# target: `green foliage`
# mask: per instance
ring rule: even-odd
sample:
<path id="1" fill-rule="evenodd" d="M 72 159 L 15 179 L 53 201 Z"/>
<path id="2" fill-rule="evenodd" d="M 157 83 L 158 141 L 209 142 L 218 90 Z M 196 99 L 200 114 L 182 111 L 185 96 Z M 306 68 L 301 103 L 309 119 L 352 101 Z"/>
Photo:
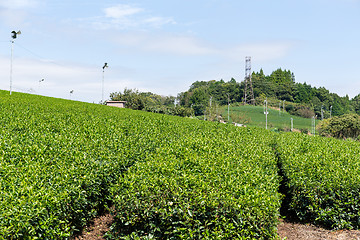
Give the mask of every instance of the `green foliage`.
<path id="1" fill-rule="evenodd" d="M 153 133 L 152 124 L 145 127 L 146 119 L 141 112 L 132 112 L 130 117 L 128 109 L 118 109 L 99 105 L 82 103 L 30 95 L 15 93 L 9 96 L 8 92 L 0 91 L 0 100 L 1 113 L 0 146 L 0 239 L 66 239 L 83 227 L 88 221 L 103 211 L 107 207 L 110 185 L 130 166 L 143 157 L 156 146 L 156 141 L 147 141 L 148 136 Z"/>
<path id="2" fill-rule="evenodd" d="M 309 107 L 305 105 L 301 104 L 290 104 L 285 107 L 286 111 L 287 111 L 291 114 L 295 116 L 299 116 L 305 118 L 313 118 L 311 117 L 315 116 L 315 112 Z"/>
<path id="3" fill-rule="evenodd" d="M 241 102 L 243 95 L 243 86 L 234 79 L 232 78 L 230 81 L 226 82 L 222 80 L 218 81 L 213 80 L 209 81 L 197 81 L 193 83 L 190 87 L 188 91 L 180 93 L 178 97 L 182 106 L 188 107 L 192 107 L 195 111 L 195 115 L 203 115 L 206 109 L 209 105 L 210 96 L 213 96 L 212 101 L 220 105 L 227 105 L 229 100 L 230 103 Z"/>
<path id="4" fill-rule="evenodd" d="M 141 95 L 138 90 L 126 89 L 125 89 L 123 93 L 119 92 L 111 93 L 110 96 L 111 100 L 118 101 L 126 101 L 126 107 L 135 110 L 141 110 L 145 108 L 146 100 L 144 96 L 141 96 Z"/>
<path id="5" fill-rule="evenodd" d="M 254 129 L 240 129 L 232 126 L 220 124 L 216 125 L 201 121 L 196 122 L 185 119 L 180 122 L 176 119 L 167 118 L 169 124 L 161 126 L 163 142 L 158 146 L 156 151 L 149 154 L 142 161 L 131 167 L 125 176 L 113 187 L 114 203 L 116 210 L 116 223 L 113 227 L 112 235 L 122 239 L 147 239 L 151 238 L 158 239 L 269 239 L 275 238 L 280 204 L 280 196 L 277 190 L 279 186 L 279 179 L 277 175 L 276 160 L 274 153 L 266 142 L 273 140 L 270 132 Z"/>
<path id="6" fill-rule="evenodd" d="M 261 96 L 262 94 L 266 99 L 266 97 L 271 98 L 271 97 L 274 98 L 276 97 L 276 86 L 275 82 L 270 81 L 269 78 L 270 77 L 265 76 L 262 69 L 261 68 L 260 73 L 253 73 L 252 76 L 253 89 L 254 93 L 254 97 L 257 98 Z"/>
<path id="7" fill-rule="evenodd" d="M 360 213 L 359 209 L 360 205 L 360 143 L 353 141 L 343 141 L 335 139 L 318 137 L 313 137 L 294 133 L 292 134 L 282 134 L 278 140 L 276 149 L 278 152 L 281 170 L 284 174 L 283 178 L 288 190 L 289 209 L 295 212 L 297 216 L 301 221 L 319 224 L 332 229 L 360 229 Z"/>
<path id="8" fill-rule="evenodd" d="M 175 102 L 176 98 L 171 96 L 164 97 L 150 92 L 140 92 L 137 90 L 125 89 L 123 93 L 119 92 L 111 93 L 110 96 L 111 100 L 120 101 L 126 101 L 126 107 L 135 110 L 142 110 L 150 112 L 187 117 L 194 115 L 194 111 L 192 108 L 182 107 L 175 106 Z"/>
<path id="9" fill-rule="evenodd" d="M 290 210 L 294 211 L 300 219 L 334 228 L 360 228 L 360 156 L 360 143 L 294 134 L 275 133 L 256 128 L 238 128 L 228 125 L 163 115 L 31 95 L 0 91 L 1 122 L 0 137 L 0 239 L 69 239 L 92 219 L 106 209 L 109 204 L 115 204 L 115 223 L 108 235 L 114 238 L 129 239 L 275 239 L 281 201 L 279 190 L 281 172 L 283 184 L 287 186 Z M 264 118 L 262 107 L 245 106 L 232 109 L 257 111 Z M 277 110 L 270 109 L 269 119 L 279 114 Z M 177 107 L 179 116 L 184 109 Z M 282 117 L 290 117 L 285 112 Z"/>
<path id="10" fill-rule="evenodd" d="M 358 95 L 354 97 L 351 101 L 351 104 L 354 110 L 357 114 L 360 114 L 360 94 L 358 94 Z"/>
<path id="11" fill-rule="evenodd" d="M 245 124 L 245 125 L 251 123 L 251 118 L 246 116 L 244 113 L 240 113 L 232 112 L 230 116 L 231 120 L 236 123 Z"/>
<path id="12" fill-rule="evenodd" d="M 194 110 L 191 108 L 187 108 L 177 105 L 176 107 L 172 106 L 156 105 L 153 106 L 149 105 L 151 106 L 146 106 L 144 109 L 145 111 L 150 112 L 164 114 L 177 116 L 186 117 L 193 116 L 194 114 Z"/>
<path id="13" fill-rule="evenodd" d="M 300 84 L 302 83 L 296 83 L 295 86 L 295 94 L 294 98 L 296 103 L 300 103 L 307 104 L 311 103 L 311 101 L 313 97 L 315 94 L 315 92 L 313 88 L 305 82 L 306 83 Z"/>
<path id="14" fill-rule="evenodd" d="M 353 112 L 360 113 L 360 96 L 350 100 L 348 96 L 341 97 L 335 93 L 331 93 L 323 87 L 316 88 L 306 83 L 296 83 L 294 74 L 289 70 L 283 70 L 280 68 L 266 76 L 261 68 L 259 72 L 252 72 L 252 84 L 257 106 L 262 104 L 266 97 L 269 101 L 273 98 L 275 103 L 284 100 L 294 106 L 294 115 L 310 118 L 315 115 L 320 116 L 323 114 L 324 118 L 330 117 L 330 107 L 332 107 L 331 116 L 337 116 Z M 228 96 L 230 104 L 242 103 L 244 92 L 244 82 L 238 83 L 232 78 L 229 82 L 212 80 L 210 81 L 197 81 L 192 84 L 188 91 L 179 94 L 180 104 L 187 107 L 193 106 L 195 111 L 195 115 L 202 115 L 208 103 L 210 96 L 212 96 L 214 101 L 221 105 L 228 105 Z"/>
<path id="15" fill-rule="evenodd" d="M 360 135 L 360 116 L 356 114 L 346 114 L 341 116 L 333 117 L 331 119 L 327 119 L 321 122 L 322 123 L 318 126 L 320 134 L 324 136 L 329 136 L 342 139 L 345 138 L 350 138 L 357 139 Z"/>
<path id="16" fill-rule="evenodd" d="M 278 108 L 279 102 L 275 103 L 275 107 L 277 103 L 277 109 L 269 106 L 268 111 L 268 128 L 274 128 L 286 130 L 290 130 L 291 126 L 291 118 L 293 118 L 293 127 L 296 129 L 303 129 L 307 132 L 311 127 L 311 119 L 309 119 L 297 116 L 291 115 L 289 113 L 281 111 L 280 114 Z M 242 106 L 244 105 L 236 107 L 230 107 L 230 121 L 241 123 L 245 123 L 246 126 L 251 127 L 258 127 L 265 128 L 265 121 L 264 106 L 249 106 L 251 105 Z M 222 116 L 227 117 L 227 107 L 224 106 Z"/>
<path id="17" fill-rule="evenodd" d="M 280 100 L 293 101 L 294 89 L 294 74 L 287 70 L 283 70 L 280 68 L 272 72 L 270 76 L 265 76 L 261 68 L 260 73 L 252 73 L 252 80 L 253 84 L 254 96 L 256 98 L 263 94 L 267 97 L 276 98 Z"/>

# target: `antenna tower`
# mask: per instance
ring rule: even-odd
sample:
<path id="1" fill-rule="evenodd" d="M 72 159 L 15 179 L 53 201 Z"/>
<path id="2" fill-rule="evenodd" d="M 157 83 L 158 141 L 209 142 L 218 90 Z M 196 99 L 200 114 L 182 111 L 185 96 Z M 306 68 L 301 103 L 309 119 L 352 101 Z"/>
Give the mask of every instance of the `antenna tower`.
<path id="1" fill-rule="evenodd" d="M 251 68 L 251 58 L 252 57 L 249 56 L 245 57 L 245 81 L 244 79 L 245 84 L 244 91 L 244 105 L 247 104 L 255 105 L 255 101 L 253 91 L 251 76 L 252 75 Z"/>

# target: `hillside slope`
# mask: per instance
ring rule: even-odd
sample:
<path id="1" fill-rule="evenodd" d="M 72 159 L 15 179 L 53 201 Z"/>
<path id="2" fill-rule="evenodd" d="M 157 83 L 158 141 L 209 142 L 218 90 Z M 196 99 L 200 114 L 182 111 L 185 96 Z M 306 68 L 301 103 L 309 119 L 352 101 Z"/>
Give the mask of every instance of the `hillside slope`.
<path id="1" fill-rule="evenodd" d="M 159 239 L 179 238 L 190 239 L 198 238 L 211 239 L 276 239 L 278 220 L 281 212 L 288 212 L 301 221 L 314 223 L 334 229 L 359 229 L 360 184 L 359 143 L 351 141 L 342 141 L 293 133 L 277 133 L 259 128 L 238 128 L 230 125 L 98 105 L 17 93 L 10 96 L 7 91 L 0 91 L 0 119 L 2 127 L 0 131 L 0 238 L 27 239 L 41 238 L 58 239 L 67 239 L 77 233 L 95 217 L 101 215 L 109 206 L 113 206 L 114 223 L 107 235 L 110 239 L 154 238 Z"/>
<path id="2" fill-rule="evenodd" d="M 273 108 L 268 108 L 268 114 L 267 118 L 268 124 L 268 129 L 274 129 L 291 130 L 291 119 L 293 119 L 293 128 L 297 130 L 301 130 L 304 132 L 311 132 L 312 119 L 304 118 L 298 116 L 290 115 L 289 113 Z M 232 116 L 236 120 L 241 121 L 238 123 L 243 123 L 248 126 L 254 127 L 254 126 L 258 127 L 265 128 L 266 122 L 264 111 L 264 106 L 255 106 L 247 105 L 245 106 L 230 107 L 229 111 L 230 113 L 230 121 L 233 121 Z M 224 107 L 223 110 L 222 115 L 225 120 L 227 120 L 227 107 Z M 316 123 L 320 122 L 316 119 Z"/>

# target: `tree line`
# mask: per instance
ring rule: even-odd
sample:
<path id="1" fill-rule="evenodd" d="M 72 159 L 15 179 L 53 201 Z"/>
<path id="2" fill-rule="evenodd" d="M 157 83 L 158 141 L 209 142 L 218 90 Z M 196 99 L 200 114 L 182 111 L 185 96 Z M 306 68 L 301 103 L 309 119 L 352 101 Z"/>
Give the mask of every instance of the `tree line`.
<path id="1" fill-rule="evenodd" d="M 265 75 L 262 69 L 258 72 L 253 72 L 251 77 L 255 101 L 255 105 L 262 105 L 265 99 L 274 107 L 279 106 L 279 103 L 283 102 L 287 111 L 292 114 L 310 118 L 314 116 L 326 118 L 333 116 L 338 116 L 349 113 L 355 113 L 360 114 L 360 94 L 352 99 L 347 95 L 343 97 L 331 92 L 323 87 L 316 88 L 306 83 L 297 83 L 293 72 L 279 68 L 269 75 Z M 138 90 L 126 89 L 122 92 L 115 92 L 110 95 L 111 100 L 120 100 L 127 101 L 127 107 L 133 109 L 182 116 L 203 115 L 212 103 L 215 107 L 230 104 L 242 104 L 244 95 L 244 81 L 239 82 L 232 78 L 228 81 L 221 80 L 199 81 L 194 82 L 187 91 L 179 93 L 177 97 L 171 96 L 162 96 L 149 92 L 139 92 Z"/>
<path id="2" fill-rule="evenodd" d="M 252 83 L 255 101 L 255 105 L 262 105 L 266 98 L 269 104 L 274 107 L 278 107 L 279 103 L 285 101 L 286 110 L 290 113 L 296 115 L 309 118 L 315 116 L 326 118 L 330 117 L 330 113 L 334 116 L 339 116 L 348 113 L 355 113 L 360 114 L 360 94 L 352 99 L 347 95 L 341 98 L 337 93 L 332 93 L 324 87 L 317 88 L 305 83 L 296 83 L 295 76 L 290 70 L 282 70 L 280 67 L 269 75 L 265 75 L 262 69 L 258 72 L 252 72 Z M 202 115 L 209 104 L 210 98 L 215 102 L 221 105 L 232 104 L 242 104 L 244 95 L 244 81 L 238 82 L 233 78 L 226 82 L 223 80 L 218 81 L 214 80 L 208 81 L 197 81 L 192 84 L 188 91 L 180 93 L 178 97 L 182 106 L 193 108 L 196 115 Z"/>
<path id="3" fill-rule="evenodd" d="M 149 92 L 141 92 L 136 89 L 129 89 L 125 88 L 123 92 L 115 92 L 110 94 L 110 99 L 114 101 L 126 101 L 126 107 L 135 110 L 140 110 L 157 113 L 172 115 L 180 116 L 185 117 L 194 115 L 194 111 L 191 108 L 182 106 L 179 104 L 177 104 L 177 98 L 173 96 L 163 96 Z"/>

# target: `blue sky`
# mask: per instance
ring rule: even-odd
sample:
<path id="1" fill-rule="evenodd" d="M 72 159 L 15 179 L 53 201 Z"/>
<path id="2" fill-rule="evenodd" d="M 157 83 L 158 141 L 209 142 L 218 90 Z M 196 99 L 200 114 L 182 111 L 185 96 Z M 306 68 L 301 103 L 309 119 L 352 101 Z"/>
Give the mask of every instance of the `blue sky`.
<path id="1" fill-rule="evenodd" d="M 360 77 L 358 72 L 360 65 L 360 0 L 220 0 L 103 0 L 99 1 L 89 0 L 0 0 L 0 89 L 9 90 L 11 49 L 11 30 L 21 30 L 22 34 L 15 40 L 13 64 L 13 90 L 17 91 L 98 103 L 102 97 L 102 67 L 106 61 L 110 67 L 105 69 L 104 82 L 104 95 L 107 100 L 111 92 L 122 91 L 126 88 L 136 88 L 142 91 L 150 91 L 158 94 L 175 96 L 182 91 L 186 91 L 194 81 L 220 79 L 227 81 L 233 77 L 238 81 L 243 81 L 245 73 L 245 56 L 252 56 L 252 71 L 258 71 L 262 68 L 267 75 L 278 68 L 291 70 L 295 75 L 297 82 L 305 82 L 317 87 L 322 86 L 342 96 L 348 94 L 351 98 L 360 93 Z"/>

